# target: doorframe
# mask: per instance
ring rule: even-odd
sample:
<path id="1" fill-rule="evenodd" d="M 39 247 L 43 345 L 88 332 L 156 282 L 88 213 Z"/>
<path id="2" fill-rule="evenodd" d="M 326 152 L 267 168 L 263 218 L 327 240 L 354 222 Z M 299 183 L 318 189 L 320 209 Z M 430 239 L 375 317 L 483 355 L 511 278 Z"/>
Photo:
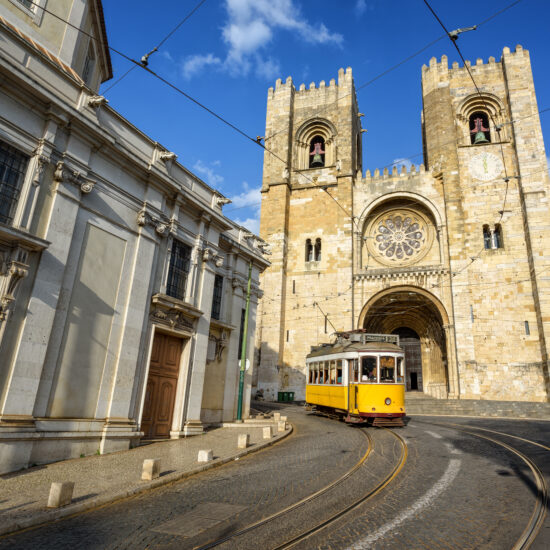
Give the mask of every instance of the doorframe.
<path id="1" fill-rule="evenodd" d="M 189 363 L 189 348 L 193 333 L 184 331 L 170 329 L 164 326 L 152 323 L 151 330 L 146 358 L 140 403 L 138 428 L 141 434 L 140 438 L 145 437 L 141 430 L 142 416 L 144 408 L 148 380 L 154 339 L 157 333 L 164 334 L 182 339 L 182 349 L 180 357 L 176 390 L 170 434 L 170 438 L 174 439 L 180 436 L 173 436 L 174 432 L 179 434 L 183 425 L 183 407 L 185 400 L 185 392 L 187 377 L 188 373 L 186 367 Z"/>

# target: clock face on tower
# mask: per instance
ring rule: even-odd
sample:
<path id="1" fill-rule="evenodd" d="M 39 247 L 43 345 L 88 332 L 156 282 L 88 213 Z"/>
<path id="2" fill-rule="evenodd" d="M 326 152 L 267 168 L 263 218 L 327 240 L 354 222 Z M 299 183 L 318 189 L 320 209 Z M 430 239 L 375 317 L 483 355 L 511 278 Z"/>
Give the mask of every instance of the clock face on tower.
<path id="1" fill-rule="evenodd" d="M 503 169 L 503 164 L 501 159 L 497 156 L 491 153 L 484 152 L 474 156 L 470 159 L 469 166 L 471 175 L 476 179 L 484 181 L 488 181 L 494 179 L 499 176 Z"/>

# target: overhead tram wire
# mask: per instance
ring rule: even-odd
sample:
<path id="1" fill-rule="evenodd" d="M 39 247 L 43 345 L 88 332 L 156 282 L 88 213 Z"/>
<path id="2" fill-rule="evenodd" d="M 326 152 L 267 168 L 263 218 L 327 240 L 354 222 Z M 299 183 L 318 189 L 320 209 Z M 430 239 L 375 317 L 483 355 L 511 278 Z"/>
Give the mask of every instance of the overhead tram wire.
<path id="1" fill-rule="evenodd" d="M 207 0 L 200 0 L 195 6 L 173 29 L 147 54 L 142 57 L 142 61 L 144 58 L 148 61 L 149 56 L 158 51 L 165 42 L 188 20 Z M 132 65 L 125 73 L 112 84 L 101 93 L 105 94 L 112 89 L 137 67 L 136 65 Z"/>
<path id="2" fill-rule="evenodd" d="M 151 69 L 145 64 L 136 60 L 107 44 L 106 46 L 112 51 L 132 63 L 136 66 L 141 68 L 204 110 L 228 126 L 248 140 L 260 147 L 266 151 L 275 158 L 282 162 L 285 167 L 289 168 L 288 164 L 285 160 L 262 144 L 260 139 L 251 137 L 238 127 L 190 95 L 174 84 Z M 309 181 L 313 186 L 323 190 L 352 220 L 356 224 L 354 219 L 347 210 L 328 190 L 326 185 L 317 183 L 302 170 L 294 169 Z M 43 11 L 49 14 L 92 39 L 103 44 L 98 38 L 83 30 L 45 8 L 39 6 Z M 31 0 L 34 5 L 38 6 L 36 2 Z"/>
<path id="3" fill-rule="evenodd" d="M 447 34 L 444 34 L 430 42 L 414 53 L 410 55 L 368 81 L 356 88 L 357 92 L 369 86 L 387 74 L 398 68 L 429 48 L 447 36 Z M 486 24 L 504 12 L 521 2 L 523 0 L 515 0 L 515 1 L 504 7 L 493 14 L 476 25 L 476 28 Z M 320 108 L 315 112 L 315 116 L 319 115 L 323 111 L 351 94 L 345 94 L 333 102 Z M 279 131 L 265 138 L 265 142 L 283 131 Z"/>

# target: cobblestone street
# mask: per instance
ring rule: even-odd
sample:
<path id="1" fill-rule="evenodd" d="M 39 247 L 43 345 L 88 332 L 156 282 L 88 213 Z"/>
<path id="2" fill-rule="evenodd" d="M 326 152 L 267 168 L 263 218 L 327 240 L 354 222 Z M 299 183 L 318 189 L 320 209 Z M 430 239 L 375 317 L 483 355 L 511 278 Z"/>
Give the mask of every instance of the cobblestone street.
<path id="1" fill-rule="evenodd" d="M 352 427 L 337 421 L 307 413 L 297 405 L 280 409 L 294 425 L 293 434 L 275 445 L 218 468 L 93 511 L 0 539 L 0 548 L 13 549 L 66 548 L 119 549 L 199 548 L 217 540 L 220 548 L 278 548 L 318 524 L 328 522 L 324 528 L 295 543 L 295 548 L 343 549 L 460 548 L 512 548 L 528 526 L 534 510 L 539 489 L 526 462 L 511 450 L 479 436 L 486 436 L 505 443 L 528 457 L 539 467 L 547 483 L 550 475 L 548 451 L 550 425 L 544 422 L 418 417 L 412 418 L 406 427 L 394 432 L 404 440 L 405 446 L 390 430 Z M 330 489 L 314 498 L 232 538 L 227 537 L 288 507 L 337 481 Z M 550 524 L 546 518 L 532 548 L 547 548 L 550 542 Z M 337 518 L 332 518 L 363 497 L 364 501 Z M 338 480 L 364 459 L 344 480 Z M 495 430 L 524 439 L 495 434 Z M 486 432 L 472 427 L 494 431 Z"/>

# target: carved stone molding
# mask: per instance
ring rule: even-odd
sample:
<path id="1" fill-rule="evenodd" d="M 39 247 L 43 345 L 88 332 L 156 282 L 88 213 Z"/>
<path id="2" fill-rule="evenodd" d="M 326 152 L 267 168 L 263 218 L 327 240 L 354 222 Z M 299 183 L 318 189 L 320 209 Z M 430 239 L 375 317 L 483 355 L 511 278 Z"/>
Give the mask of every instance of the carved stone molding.
<path id="1" fill-rule="evenodd" d="M 195 332 L 194 321 L 204 313 L 192 305 L 163 294 L 154 294 L 151 299 L 150 319 L 153 323 L 163 325 L 175 330 L 179 330 L 188 334 Z"/>
<path id="2" fill-rule="evenodd" d="M 136 221 L 139 227 L 143 227 L 149 225 L 153 227 L 158 235 L 165 238 L 170 232 L 175 232 L 175 220 L 171 220 L 167 218 L 160 218 L 151 214 L 147 209 L 146 204 L 137 214 Z"/>
<path id="3" fill-rule="evenodd" d="M 163 162 L 174 161 L 177 159 L 177 154 L 173 152 L 167 151 L 161 151 L 159 154 L 159 159 L 163 161 Z"/>
<path id="4" fill-rule="evenodd" d="M 46 166 L 49 164 L 50 160 L 49 158 L 43 155 L 38 155 L 34 175 L 32 181 L 33 185 L 38 186 L 42 183 L 43 175 L 45 171 Z"/>
<path id="5" fill-rule="evenodd" d="M 207 357 L 207 363 L 212 363 L 210 362 L 216 361 L 220 362 L 222 359 L 222 355 L 227 346 L 228 340 L 227 334 L 225 330 L 222 330 L 219 338 L 210 332 L 209 337 Z"/>
<path id="6" fill-rule="evenodd" d="M 21 281 L 27 276 L 29 267 L 28 264 L 28 258 L 29 252 L 23 248 L 19 247 L 15 247 L 11 249 L 0 249 L 0 323 L 6 320 L 14 304 L 17 290 Z"/>
<path id="7" fill-rule="evenodd" d="M 88 100 L 88 105 L 93 108 L 98 108 L 105 105 L 109 102 L 104 96 L 98 95 L 94 95 L 96 96 L 91 96 Z"/>
<path id="8" fill-rule="evenodd" d="M 232 203 L 230 199 L 218 194 L 214 194 L 212 200 L 212 207 L 216 207 L 221 209 L 224 205 Z"/>
<path id="9" fill-rule="evenodd" d="M 71 168 L 65 165 L 64 161 L 59 161 L 56 165 L 56 169 L 54 173 L 54 181 L 59 182 L 69 182 L 79 187 L 82 193 L 87 194 L 92 191 L 96 183 L 95 181 L 83 175 L 80 171 Z"/>
<path id="10" fill-rule="evenodd" d="M 207 247 L 202 250 L 202 258 L 203 262 L 212 261 L 216 267 L 222 267 L 224 263 L 224 257 L 211 248 Z"/>

